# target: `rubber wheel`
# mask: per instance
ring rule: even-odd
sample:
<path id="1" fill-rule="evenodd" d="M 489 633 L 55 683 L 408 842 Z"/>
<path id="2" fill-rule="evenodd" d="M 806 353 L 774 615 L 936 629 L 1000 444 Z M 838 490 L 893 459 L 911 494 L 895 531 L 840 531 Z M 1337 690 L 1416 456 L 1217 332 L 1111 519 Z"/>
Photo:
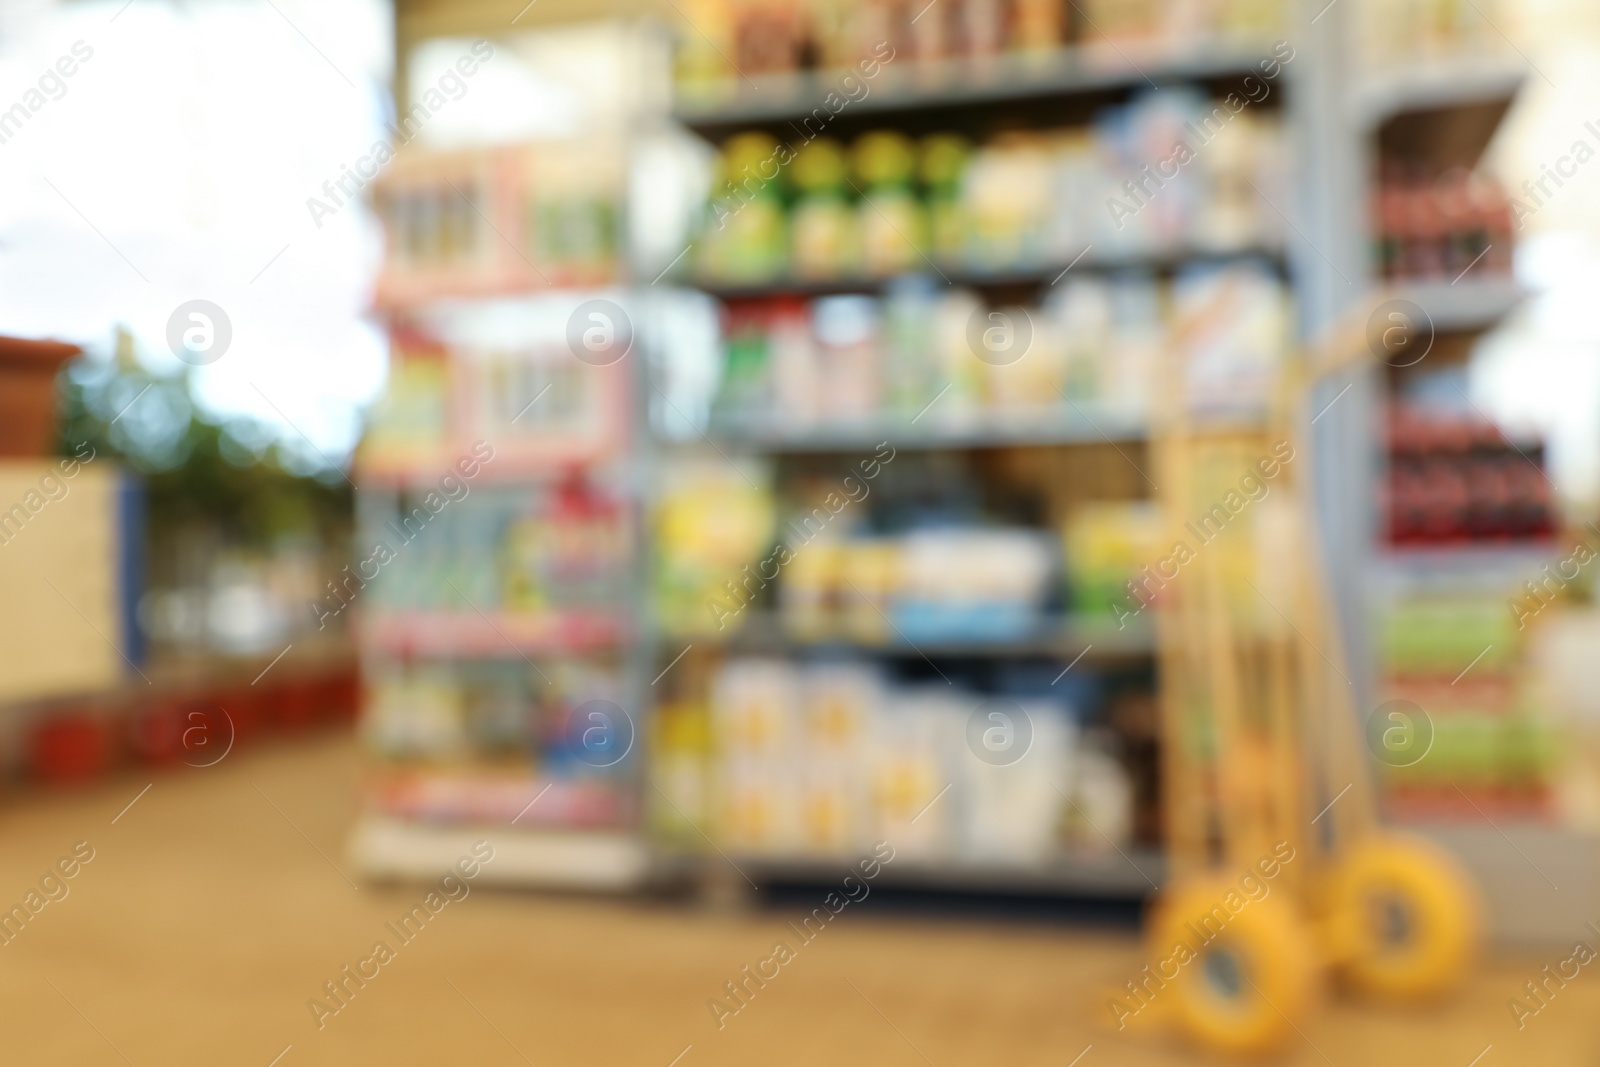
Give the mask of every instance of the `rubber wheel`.
<path id="1" fill-rule="evenodd" d="M 1172 887 L 1158 902 L 1152 914 L 1147 937 L 1152 973 L 1166 982 L 1148 995 L 1151 1004 L 1164 1002 L 1177 1028 L 1203 1046 L 1229 1054 L 1262 1054 L 1279 1048 L 1306 1022 L 1318 995 L 1320 960 L 1312 935 L 1295 903 L 1280 889 L 1256 901 L 1242 893 L 1237 879 L 1207 875 Z M 1156 986 L 1141 975 L 1147 990 Z"/>
<path id="2" fill-rule="evenodd" d="M 1353 843 L 1335 866 L 1328 921 L 1331 951 L 1340 977 L 1354 989 L 1392 1000 L 1432 999 L 1453 990 L 1464 978 L 1481 939 L 1481 912 L 1471 879 L 1451 856 L 1429 842 L 1387 833 Z"/>

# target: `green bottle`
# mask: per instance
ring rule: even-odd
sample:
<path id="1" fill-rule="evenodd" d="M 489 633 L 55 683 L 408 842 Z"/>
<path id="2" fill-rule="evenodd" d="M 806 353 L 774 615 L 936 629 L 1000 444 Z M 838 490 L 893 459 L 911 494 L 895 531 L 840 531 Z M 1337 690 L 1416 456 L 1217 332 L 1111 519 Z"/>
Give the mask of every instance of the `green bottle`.
<path id="1" fill-rule="evenodd" d="M 856 215 L 847 195 L 848 167 L 844 148 L 833 139 L 819 138 L 804 145 L 798 152 L 792 165 L 793 181 L 800 193 L 791 220 L 792 270 L 796 277 L 811 279 L 828 279 L 855 273 L 859 268 L 859 245 Z"/>
<path id="2" fill-rule="evenodd" d="M 716 280 L 739 283 L 772 281 L 782 275 L 788 264 L 788 229 L 784 201 L 785 163 L 793 153 L 765 133 L 754 132 L 737 135 L 726 142 L 715 169 L 712 196 L 702 232 L 702 257 L 706 272 Z"/>
<path id="3" fill-rule="evenodd" d="M 911 141 L 905 135 L 890 131 L 877 131 L 863 135 L 854 145 L 854 164 L 864 201 L 858 206 L 865 269 L 870 276 L 885 276 L 927 268 L 925 215 L 914 186 L 916 155 Z"/>
<path id="4" fill-rule="evenodd" d="M 967 222 L 963 198 L 963 183 L 972 147 L 966 139 L 954 134 L 934 134 L 923 139 L 920 146 L 920 174 L 926 193 L 931 258 L 940 264 L 959 266 L 963 261 L 967 236 Z"/>

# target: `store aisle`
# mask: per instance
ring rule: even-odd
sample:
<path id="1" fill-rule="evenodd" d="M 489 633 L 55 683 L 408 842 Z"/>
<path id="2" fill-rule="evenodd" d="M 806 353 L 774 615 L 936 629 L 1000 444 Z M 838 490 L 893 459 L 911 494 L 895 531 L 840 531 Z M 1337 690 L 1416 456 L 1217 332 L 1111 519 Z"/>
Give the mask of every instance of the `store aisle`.
<path id="1" fill-rule="evenodd" d="M 1135 973 L 1141 961 L 1133 937 L 1047 925 L 929 922 L 854 904 L 818 939 L 803 946 L 783 924 L 803 911 L 797 904 L 752 916 L 711 913 L 690 906 L 541 897 L 481 888 L 443 907 L 407 945 L 386 928 L 425 897 L 425 887 L 353 887 L 336 868 L 351 820 L 358 763 L 352 738 L 330 737 L 236 754 L 215 768 L 154 778 L 124 778 L 90 791 L 18 796 L 0 817 L 8 850 L 0 901 L 18 904 L 63 857 L 73 877 L 48 882 L 51 900 L 0 951 L 7 1062 L 20 1064 L 253 1065 L 441 1064 L 643 1065 L 687 1067 L 718 1064 L 1065 1065 L 1092 1043 L 1081 1064 L 1177 1064 L 1188 1060 L 1156 1034 L 1116 1034 L 1093 991 Z M 1600 985 L 1586 974 L 1570 984 L 1518 1035 L 1505 1002 L 1551 958 L 1500 962 L 1460 1001 L 1432 1014 L 1375 1013 L 1339 1004 L 1318 1020 L 1286 1063 L 1468 1063 L 1488 1043 L 1520 1063 L 1592 1063 L 1599 1041 L 1579 1024 L 1600 1006 Z M 768 958 L 778 937 L 799 946 L 791 961 L 718 1030 L 706 1003 L 745 967 Z M 398 948 L 376 972 L 319 1030 L 306 1001 L 368 957 L 379 938 Z"/>

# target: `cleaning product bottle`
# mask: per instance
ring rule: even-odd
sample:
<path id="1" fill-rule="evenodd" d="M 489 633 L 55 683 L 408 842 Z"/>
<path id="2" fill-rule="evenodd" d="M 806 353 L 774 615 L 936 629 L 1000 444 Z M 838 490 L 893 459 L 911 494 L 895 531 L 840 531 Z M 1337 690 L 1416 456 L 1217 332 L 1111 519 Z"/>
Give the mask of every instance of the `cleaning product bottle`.
<path id="1" fill-rule="evenodd" d="M 766 133 L 750 132 L 730 138 L 720 155 L 713 187 L 713 197 L 702 234 L 704 263 L 708 273 L 719 280 L 733 282 L 764 282 L 780 277 L 788 264 L 788 229 L 784 198 L 786 173 L 782 163 L 792 154 Z"/>
<path id="2" fill-rule="evenodd" d="M 927 212 L 931 258 L 942 266 L 957 266 L 964 256 L 967 233 L 967 221 L 963 198 L 963 183 L 971 152 L 970 142 L 958 135 L 945 133 L 931 135 L 923 139 L 920 145 L 919 169 L 922 182 L 927 191 Z"/>
<path id="3" fill-rule="evenodd" d="M 800 148 L 792 164 L 793 180 L 800 194 L 791 218 L 793 269 L 796 276 L 813 279 L 832 278 L 854 273 L 859 261 L 856 216 L 846 195 L 847 163 L 843 147 L 831 138 L 818 138 Z"/>
<path id="4" fill-rule="evenodd" d="M 876 131 L 862 136 L 854 145 L 854 165 L 862 191 L 862 202 L 858 208 L 866 269 L 869 274 L 882 276 L 905 272 L 924 265 L 925 215 L 914 188 L 915 154 L 912 144 L 905 135 L 892 131 Z"/>

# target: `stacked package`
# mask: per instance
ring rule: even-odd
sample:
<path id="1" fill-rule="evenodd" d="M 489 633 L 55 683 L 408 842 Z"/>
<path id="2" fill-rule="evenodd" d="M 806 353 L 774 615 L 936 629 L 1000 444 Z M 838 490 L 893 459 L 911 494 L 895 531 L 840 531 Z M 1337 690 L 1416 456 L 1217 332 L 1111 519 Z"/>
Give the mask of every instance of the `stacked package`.
<path id="1" fill-rule="evenodd" d="M 1081 744 L 1070 711 L 1060 700 L 982 695 L 942 683 L 895 685 L 871 667 L 852 662 L 825 662 L 802 666 L 780 660 L 730 660 L 716 677 L 711 696 L 710 810 L 719 845 L 732 851 L 796 858 L 848 855 L 878 840 L 891 841 L 899 853 L 919 858 L 1018 864 L 1044 864 L 1067 847 L 1105 847 L 1103 838 L 1090 838 L 1084 818 L 1114 841 L 1126 841 L 1131 829 L 1130 795 L 1125 776 L 1099 753 Z"/>
<path id="2" fill-rule="evenodd" d="M 1536 816 L 1550 813 L 1558 740 L 1527 684 L 1523 665 L 1526 630 L 1507 606 L 1519 591 L 1511 578 L 1502 585 L 1435 579 L 1395 593 L 1386 604 L 1379 632 L 1383 703 L 1374 713 L 1379 722 L 1368 724 L 1368 740 L 1379 760 L 1390 803 L 1399 813 L 1427 817 Z"/>

